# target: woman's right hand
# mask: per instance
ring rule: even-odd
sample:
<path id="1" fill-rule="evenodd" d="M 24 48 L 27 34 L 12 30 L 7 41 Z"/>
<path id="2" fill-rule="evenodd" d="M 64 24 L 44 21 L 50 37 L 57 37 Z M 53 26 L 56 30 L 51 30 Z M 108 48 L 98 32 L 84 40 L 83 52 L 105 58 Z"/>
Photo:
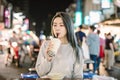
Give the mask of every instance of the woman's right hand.
<path id="1" fill-rule="evenodd" d="M 46 49 L 46 59 L 49 61 L 51 61 L 53 57 L 52 51 L 53 45 L 52 41 L 48 40 L 47 43 L 48 43 Z"/>
<path id="2" fill-rule="evenodd" d="M 53 57 L 52 57 L 47 54 L 46 57 L 47 61 L 51 61 Z"/>

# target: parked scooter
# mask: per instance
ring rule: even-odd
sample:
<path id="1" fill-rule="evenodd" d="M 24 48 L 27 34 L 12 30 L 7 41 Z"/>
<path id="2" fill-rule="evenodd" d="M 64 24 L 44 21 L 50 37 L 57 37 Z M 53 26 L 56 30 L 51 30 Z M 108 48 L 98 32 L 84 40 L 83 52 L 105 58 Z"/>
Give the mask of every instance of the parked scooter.
<path id="1" fill-rule="evenodd" d="M 15 64 L 18 68 L 20 66 L 19 62 L 20 58 L 19 54 L 18 50 L 19 52 L 19 47 L 17 42 L 12 42 L 13 55 L 13 59 L 12 57 L 13 61 L 12 59 L 13 63 L 15 63 Z"/>
<path id="2" fill-rule="evenodd" d="M 21 78 L 31 78 L 29 79 L 36 78 L 34 79 L 39 78 L 39 76 L 36 71 L 35 68 L 35 66 L 37 58 L 39 51 L 39 46 L 37 45 L 30 45 L 33 46 L 33 50 L 32 48 L 33 51 L 31 55 L 32 55 L 32 65 L 31 63 L 29 70 L 28 68 L 28 73 L 21 73 L 20 77 L 21 75 Z"/>

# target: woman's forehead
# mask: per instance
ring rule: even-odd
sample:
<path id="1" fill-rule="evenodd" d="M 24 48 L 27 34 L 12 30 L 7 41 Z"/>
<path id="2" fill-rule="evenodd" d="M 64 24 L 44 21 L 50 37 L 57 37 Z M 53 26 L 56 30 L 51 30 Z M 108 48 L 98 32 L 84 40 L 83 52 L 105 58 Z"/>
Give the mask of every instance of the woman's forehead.
<path id="1" fill-rule="evenodd" d="M 63 21 L 61 17 L 58 17 L 54 19 L 53 23 L 63 23 Z"/>

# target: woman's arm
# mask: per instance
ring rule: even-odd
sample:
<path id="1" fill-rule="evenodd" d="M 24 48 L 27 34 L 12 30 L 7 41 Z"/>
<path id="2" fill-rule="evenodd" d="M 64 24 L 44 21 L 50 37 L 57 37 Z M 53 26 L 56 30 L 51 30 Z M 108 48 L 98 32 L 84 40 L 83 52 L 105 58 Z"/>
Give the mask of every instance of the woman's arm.
<path id="1" fill-rule="evenodd" d="M 111 47 L 112 52 L 114 52 L 114 48 L 113 43 L 109 43 L 110 49 Z"/>
<path id="2" fill-rule="evenodd" d="M 46 41 L 42 43 L 44 44 L 42 44 L 37 58 L 36 65 L 35 67 L 37 72 L 40 77 L 43 76 L 44 76 L 50 71 L 52 64 L 52 62 L 47 60 L 46 55 L 46 49 L 48 45 L 46 42 Z"/>
<path id="3" fill-rule="evenodd" d="M 79 61 L 81 62 L 76 62 L 74 65 L 74 70 L 73 77 L 74 79 L 72 80 L 82 80 L 83 78 L 83 71 L 84 63 L 83 54 L 81 50 L 80 51 L 79 55 L 80 57 L 79 56 L 80 60 Z"/>

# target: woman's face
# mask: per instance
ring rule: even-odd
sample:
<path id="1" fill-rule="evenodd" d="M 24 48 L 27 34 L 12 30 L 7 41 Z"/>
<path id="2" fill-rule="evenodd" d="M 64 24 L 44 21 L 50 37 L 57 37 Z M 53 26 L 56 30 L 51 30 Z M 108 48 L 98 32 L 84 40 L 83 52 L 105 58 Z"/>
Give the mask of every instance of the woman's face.
<path id="1" fill-rule="evenodd" d="M 61 17 L 56 17 L 53 22 L 52 28 L 53 30 L 54 35 L 59 38 L 63 38 L 66 37 L 66 33 L 67 33 L 65 26 Z"/>

